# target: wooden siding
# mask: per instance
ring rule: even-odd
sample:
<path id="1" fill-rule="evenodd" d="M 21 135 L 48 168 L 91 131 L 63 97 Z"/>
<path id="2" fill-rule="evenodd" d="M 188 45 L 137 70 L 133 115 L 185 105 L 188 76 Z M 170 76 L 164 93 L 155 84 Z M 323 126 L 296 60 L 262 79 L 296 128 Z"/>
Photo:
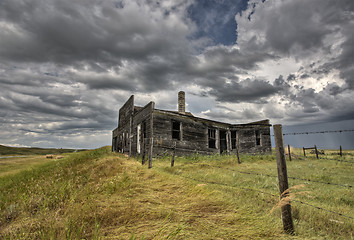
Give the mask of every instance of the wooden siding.
<path id="1" fill-rule="evenodd" d="M 138 153 L 137 150 L 137 143 L 139 139 L 141 140 L 140 149 L 140 153 L 142 153 L 144 149 L 143 148 L 143 137 L 144 131 L 146 135 L 144 139 L 145 143 L 145 148 L 146 152 L 147 150 L 150 145 L 150 140 L 149 140 L 152 136 L 152 127 L 151 123 L 152 119 L 152 114 L 154 107 L 154 102 L 151 102 L 144 107 L 134 116 L 132 126 L 132 154 L 135 155 Z M 142 128 L 140 132 L 140 136 L 137 135 L 137 127 L 139 124 L 144 125 L 146 129 Z"/>
<path id="2" fill-rule="evenodd" d="M 238 125 L 224 124 L 219 122 L 215 122 L 172 112 L 167 112 L 159 110 L 155 110 L 153 114 L 154 144 L 154 155 L 157 155 L 170 152 L 176 142 L 176 154 L 181 155 L 198 153 L 201 154 L 211 154 L 220 153 L 220 131 L 224 131 L 226 134 L 226 147 L 225 152 L 233 154 L 236 154 L 236 150 L 238 149 L 240 153 L 249 153 L 253 154 L 260 153 L 271 153 L 270 127 L 268 126 L 269 122 L 268 120 L 250 124 Z M 179 140 L 172 138 L 172 121 L 177 121 L 181 123 L 181 139 Z M 208 129 L 216 129 L 216 148 L 208 148 Z M 231 149 L 231 130 L 237 130 L 237 145 L 235 149 Z M 258 130 L 261 138 L 261 145 L 256 145 L 256 130 Z"/>
<path id="3" fill-rule="evenodd" d="M 190 114 L 184 114 L 172 111 L 159 110 L 154 108 L 154 102 L 149 103 L 143 107 L 134 106 L 134 96 L 131 96 L 119 111 L 119 126 L 112 133 L 112 151 L 129 152 L 130 155 L 138 155 L 137 147 L 140 138 L 140 155 L 144 150 L 144 146 L 146 153 L 150 147 L 150 139 L 153 138 L 153 155 L 157 156 L 165 153 L 169 154 L 176 145 L 176 155 L 203 154 L 219 154 L 223 149 L 225 153 L 236 154 L 236 152 L 253 154 L 260 153 L 271 153 L 271 145 L 269 120 L 265 120 L 247 124 L 229 124 L 196 117 Z M 210 149 L 209 144 L 208 128 L 215 130 L 215 147 Z M 236 145 L 232 144 L 231 133 L 236 135 Z M 174 133 L 173 138 L 172 129 L 173 122 L 175 122 Z M 140 136 L 138 136 L 137 126 L 140 125 Z M 145 147 L 142 141 L 144 132 L 145 134 Z M 177 129 L 179 124 L 180 130 Z"/>
<path id="4" fill-rule="evenodd" d="M 134 96 L 133 94 L 121 108 L 120 107 L 119 113 L 119 117 L 118 126 L 123 126 L 130 122 L 130 117 L 133 115 L 134 111 Z"/>
<path id="5" fill-rule="evenodd" d="M 161 111 L 154 111 L 154 126 L 154 150 L 155 154 L 161 154 L 165 152 L 169 152 L 176 143 L 176 154 L 178 155 L 193 154 L 197 153 L 202 154 L 209 154 L 218 153 L 218 149 L 213 149 L 208 147 L 208 127 L 216 127 L 201 121 L 197 121 L 193 118 L 187 115 L 170 113 Z M 176 121 L 180 122 L 181 126 L 181 139 L 179 140 L 172 138 L 172 121 Z"/>

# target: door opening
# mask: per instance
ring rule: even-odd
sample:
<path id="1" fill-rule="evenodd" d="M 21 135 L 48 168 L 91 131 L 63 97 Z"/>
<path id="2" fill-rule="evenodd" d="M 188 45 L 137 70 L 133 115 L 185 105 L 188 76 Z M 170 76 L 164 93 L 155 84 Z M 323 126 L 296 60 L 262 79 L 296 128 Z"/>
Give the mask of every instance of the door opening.
<path id="1" fill-rule="evenodd" d="M 227 131 L 223 130 L 219 130 L 220 143 L 219 147 L 220 145 L 220 154 L 221 154 L 226 151 L 227 151 Z"/>

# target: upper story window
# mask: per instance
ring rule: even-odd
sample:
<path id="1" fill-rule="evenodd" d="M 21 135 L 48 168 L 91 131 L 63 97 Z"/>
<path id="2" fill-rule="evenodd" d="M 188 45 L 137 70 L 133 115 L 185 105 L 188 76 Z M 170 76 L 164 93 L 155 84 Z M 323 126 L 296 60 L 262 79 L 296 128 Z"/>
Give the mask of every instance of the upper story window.
<path id="1" fill-rule="evenodd" d="M 173 119 L 172 124 L 172 139 L 181 140 L 181 122 L 177 121 L 174 121 Z"/>
<path id="2" fill-rule="evenodd" d="M 216 148 L 216 129 L 208 129 L 208 147 L 211 148 Z"/>

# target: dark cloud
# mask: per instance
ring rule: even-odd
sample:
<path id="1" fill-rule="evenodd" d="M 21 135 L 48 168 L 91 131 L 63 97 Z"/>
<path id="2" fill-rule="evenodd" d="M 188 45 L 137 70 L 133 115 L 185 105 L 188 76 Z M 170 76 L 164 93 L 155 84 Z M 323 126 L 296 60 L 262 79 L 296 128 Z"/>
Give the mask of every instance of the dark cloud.
<path id="1" fill-rule="evenodd" d="M 324 76 L 329 74 L 334 70 L 340 70 L 340 77 L 346 81 L 346 88 L 353 90 L 354 85 L 353 74 L 354 73 L 353 66 L 354 47 L 353 2 L 349 0 L 337 0 L 335 5 L 331 0 L 313 0 L 309 1 L 303 0 L 297 1 L 282 1 L 281 4 L 272 4 L 266 1 L 264 2 L 259 1 L 243 13 L 238 15 L 236 19 L 242 26 L 251 28 L 252 30 L 246 33 L 247 29 L 239 29 L 240 33 L 245 33 L 238 40 L 240 46 L 245 50 L 250 51 L 264 51 L 270 54 L 276 54 L 280 56 L 292 57 L 300 61 L 305 58 L 318 58 L 318 61 L 313 61 L 306 66 L 311 69 L 302 73 L 300 78 L 308 78 L 312 76 L 316 77 L 320 75 Z M 245 15 L 250 14 L 250 10 L 255 13 L 248 19 Z"/>
<path id="2" fill-rule="evenodd" d="M 208 49 L 204 54 L 204 58 L 206 58 L 209 64 L 214 66 L 225 67 L 220 70 L 225 71 L 233 71 L 229 68 L 234 68 L 234 67 L 242 69 L 248 70 L 256 68 L 258 62 L 261 62 L 267 59 L 273 58 L 272 56 L 266 53 L 260 52 L 254 52 L 245 54 L 240 52 L 238 49 L 231 48 L 223 46 L 218 46 Z"/>
<path id="3" fill-rule="evenodd" d="M 292 81 L 296 80 L 296 76 L 294 74 L 290 74 L 289 76 L 288 74 L 287 81 Z"/>
<path id="4" fill-rule="evenodd" d="M 253 5 L 253 9 L 250 9 L 243 14 L 239 14 L 237 18 L 238 22 L 249 21 L 249 26 L 253 28 L 251 33 L 243 40 L 239 41 L 247 50 L 262 49 L 266 49 L 280 53 L 289 55 L 295 51 L 310 51 L 309 54 L 314 49 L 323 48 L 325 37 L 337 30 L 332 28 L 333 24 L 337 24 L 341 14 L 338 14 L 338 9 L 347 6 L 343 3 L 334 5 L 330 0 L 325 1 L 315 0 L 310 1 L 302 0 L 297 1 L 284 1 L 278 5 L 267 2 L 259 2 Z M 251 10 L 255 13 L 249 18 L 246 16 Z M 257 33 L 258 28 L 263 34 Z M 330 15 L 333 19 L 331 20 L 327 19 Z M 262 8 L 267 9 L 262 12 Z"/>
<path id="5" fill-rule="evenodd" d="M 281 90 L 285 90 L 290 88 L 291 87 L 288 82 L 289 80 L 289 76 L 286 81 L 285 81 L 283 76 L 281 74 L 279 77 L 274 80 L 274 85 L 277 89 Z M 292 81 L 291 79 L 290 81 Z"/>
<path id="6" fill-rule="evenodd" d="M 327 0 L 219 1 L 165 0 L 134 1 L 64 0 L 33 1 L 18 0 L 14 1 L 0 1 L 0 137 L 10 143 L 47 146 L 61 141 L 70 144 L 84 145 L 88 140 L 109 143 L 111 130 L 117 126 L 118 109 L 131 94 L 136 94 L 137 104 L 155 100 L 158 106 L 174 108 L 176 97 L 171 93 L 184 89 L 191 97 L 188 108 L 211 118 L 245 120 L 263 118 L 272 118 L 282 121 L 333 121 L 352 118 L 354 79 L 354 31 L 353 21 L 354 3 L 350 0 L 331 1 Z"/>
<path id="7" fill-rule="evenodd" d="M 151 55 L 157 55 L 176 50 L 181 46 L 174 44 L 179 41 L 184 41 L 184 37 L 188 34 L 188 27 L 182 22 L 171 22 L 169 18 L 174 17 L 147 11 L 150 6 L 137 4 L 131 2 L 122 8 L 116 8 L 114 1 L 91 1 L 87 2 L 79 0 L 71 1 L 59 1 L 51 0 L 46 2 L 34 0 L 29 7 L 24 1 L 3 1 L 0 12 L 4 23 L 3 30 L 0 35 L 3 40 L 0 48 L 1 58 L 18 62 L 51 62 L 63 64 L 71 64 L 82 61 L 93 65 L 98 61 L 102 64 L 113 65 L 120 65 L 122 59 L 144 60 Z"/>
<path id="8" fill-rule="evenodd" d="M 308 74 L 303 74 L 299 77 L 302 79 L 309 78 L 311 76 Z"/>
<path id="9" fill-rule="evenodd" d="M 332 95 L 336 96 L 337 95 L 343 92 L 344 90 L 344 89 L 340 87 L 335 83 L 331 83 L 333 84 L 328 84 L 324 90 L 324 91 L 328 91 L 329 94 Z"/>
<path id="10" fill-rule="evenodd" d="M 216 97 L 217 101 L 226 102 L 235 102 L 233 103 L 242 102 L 260 102 L 265 103 L 265 99 L 264 101 L 263 98 L 271 96 L 277 92 L 277 88 L 265 81 L 257 80 L 246 79 L 239 82 L 228 82 L 220 83 L 220 85 L 215 85 L 213 89 L 208 92 L 211 95 Z"/>

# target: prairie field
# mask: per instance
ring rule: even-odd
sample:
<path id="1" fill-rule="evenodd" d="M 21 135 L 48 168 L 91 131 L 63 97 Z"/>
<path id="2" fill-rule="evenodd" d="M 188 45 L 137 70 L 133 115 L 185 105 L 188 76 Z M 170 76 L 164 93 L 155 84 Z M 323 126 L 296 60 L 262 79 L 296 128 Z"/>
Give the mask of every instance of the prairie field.
<path id="1" fill-rule="evenodd" d="M 224 155 L 176 157 L 174 167 L 170 166 L 171 156 L 166 156 L 153 159 L 152 168 L 148 169 L 146 164 L 142 166 L 140 158 L 129 158 L 122 154 L 111 152 L 108 146 L 99 149 L 65 154 L 63 159 L 47 159 L 42 155 L 32 155 L 28 157 L 0 159 L 0 239 L 7 239 L 353 239 L 354 220 L 354 166 L 354 151 L 343 151 L 344 155 L 339 157 L 337 150 L 327 150 L 317 160 L 315 155 L 308 152 L 303 156 L 302 149 L 292 149 L 292 161 L 287 161 L 293 222 L 295 229 L 295 235 L 284 234 L 282 225 L 275 154 L 267 155 L 240 155 L 242 164 L 238 164 L 235 156 Z"/>

